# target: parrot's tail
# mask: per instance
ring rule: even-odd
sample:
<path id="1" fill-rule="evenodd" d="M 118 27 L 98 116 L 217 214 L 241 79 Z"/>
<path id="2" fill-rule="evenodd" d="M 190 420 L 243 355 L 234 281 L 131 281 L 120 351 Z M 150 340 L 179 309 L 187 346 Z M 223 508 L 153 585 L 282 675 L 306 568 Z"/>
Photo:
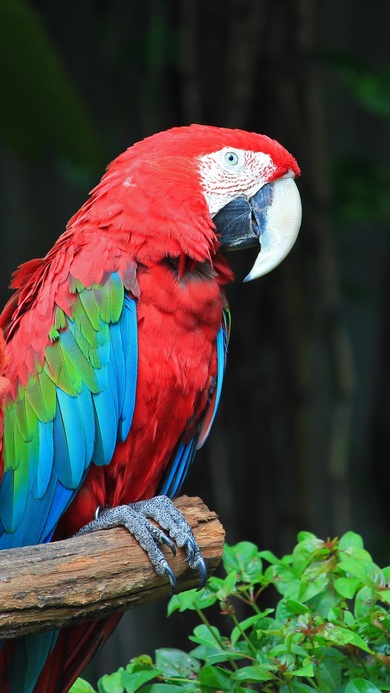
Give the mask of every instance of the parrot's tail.
<path id="1" fill-rule="evenodd" d="M 99 649 L 109 637 L 117 625 L 122 615 L 121 613 L 112 615 L 108 620 L 102 620 L 90 623 L 83 623 L 56 631 L 49 632 L 6 641 L 0 641 L 0 693 L 68 693 L 70 687 Z"/>

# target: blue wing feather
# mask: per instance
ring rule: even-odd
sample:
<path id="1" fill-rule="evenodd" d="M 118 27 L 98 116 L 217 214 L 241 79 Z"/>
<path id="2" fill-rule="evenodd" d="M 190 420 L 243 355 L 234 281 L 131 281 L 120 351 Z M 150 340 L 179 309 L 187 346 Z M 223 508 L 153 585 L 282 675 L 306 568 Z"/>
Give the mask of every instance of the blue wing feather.
<path id="1" fill-rule="evenodd" d="M 117 440 L 118 421 L 115 414 L 115 408 L 111 391 L 108 386 L 105 390 L 93 396 L 93 403 L 95 415 L 95 421 L 96 439 L 93 460 L 96 465 L 105 465 L 109 463 L 113 455 Z"/>
<path id="2" fill-rule="evenodd" d="M 135 407 L 138 365 L 138 335 L 136 315 L 136 301 L 132 300 L 125 296 L 125 303 L 120 326 L 124 363 L 124 381 L 125 385 L 123 403 L 118 429 L 119 440 L 124 441 L 129 433 L 133 417 Z"/>
<path id="3" fill-rule="evenodd" d="M 135 404 L 138 360 L 136 300 L 123 294 L 123 286 L 116 275 L 111 275 L 113 283 L 112 294 L 118 300 L 118 285 L 121 289 L 123 306 L 109 325 L 102 320 L 110 313 L 106 306 L 99 312 L 105 296 L 100 300 L 98 286 L 86 291 L 72 318 L 64 317 L 66 327 L 58 333 L 58 352 L 49 346 L 50 362 L 31 384 L 21 396 L 27 400 L 5 410 L 5 441 L 6 463 L 0 490 L 0 548 L 32 544 L 50 540 L 60 517 L 74 498 L 92 462 L 104 465 L 110 463 L 117 441 L 126 438 L 130 430 Z M 51 417 L 40 406 L 48 401 L 53 410 Z M 86 305 L 88 311 L 89 329 L 83 312 Z"/>
<path id="4" fill-rule="evenodd" d="M 187 443 L 180 442 L 168 473 L 163 482 L 158 492 L 171 498 L 173 498 L 179 492 L 184 481 L 187 476 L 190 467 L 193 461 L 196 451 L 196 436 Z"/>
<path id="5" fill-rule="evenodd" d="M 39 422 L 39 463 L 37 466 L 37 471 L 35 481 L 32 488 L 32 493 L 34 497 L 41 498 L 45 495 L 50 479 L 53 456 L 54 452 L 53 431 L 53 422 Z"/>

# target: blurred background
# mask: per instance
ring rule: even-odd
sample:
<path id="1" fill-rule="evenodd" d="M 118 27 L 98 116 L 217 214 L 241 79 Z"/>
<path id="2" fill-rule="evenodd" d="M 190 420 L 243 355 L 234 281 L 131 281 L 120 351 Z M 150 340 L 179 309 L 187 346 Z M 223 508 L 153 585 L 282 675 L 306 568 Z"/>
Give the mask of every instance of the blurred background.
<path id="1" fill-rule="evenodd" d="M 279 554 L 292 550 L 298 530 L 310 530 L 325 539 L 352 529 L 362 534 L 377 563 L 390 563 L 389 481 L 390 413 L 389 369 L 390 209 L 390 2 L 371 0 L 369 5 L 351 0 L 133 0 L 80 0 L 61 4 L 46 0 L 0 0 L 0 291 L 2 304 L 7 300 L 10 275 L 19 263 L 45 254 L 100 177 L 106 164 L 134 141 L 171 126 L 198 122 L 261 131 L 281 141 L 297 158 L 303 173 L 299 182 L 305 217 L 298 242 L 286 261 L 271 274 L 251 284 L 241 284 L 254 259 L 250 252 L 231 257 L 237 280 L 228 290 L 234 322 L 224 392 L 212 435 L 198 457 L 184 491 L 199 496 L 218 513 L 226 529 L 228 543 L 248 539 Z M 131 657 L 166 645 L 186 648 L 189 625 L 181 614 L 166 620 L 163 602 L 127 615 L 90 672 L 91 679 L 128 662 Z"/>

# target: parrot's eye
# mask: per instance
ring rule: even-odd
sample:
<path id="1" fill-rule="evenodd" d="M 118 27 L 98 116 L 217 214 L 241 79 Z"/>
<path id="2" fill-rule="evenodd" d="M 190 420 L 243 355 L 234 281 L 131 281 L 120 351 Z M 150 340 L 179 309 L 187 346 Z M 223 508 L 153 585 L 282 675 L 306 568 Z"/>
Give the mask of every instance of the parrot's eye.
<path id="1" fill-rule="evenodd" d="M 233 167 L 237 165 L 239 161 L 239 158 L 236 152 L 232 151 L 227 151 L 224 156 L 224 160 L 226 164 L 230 167 Z"/>

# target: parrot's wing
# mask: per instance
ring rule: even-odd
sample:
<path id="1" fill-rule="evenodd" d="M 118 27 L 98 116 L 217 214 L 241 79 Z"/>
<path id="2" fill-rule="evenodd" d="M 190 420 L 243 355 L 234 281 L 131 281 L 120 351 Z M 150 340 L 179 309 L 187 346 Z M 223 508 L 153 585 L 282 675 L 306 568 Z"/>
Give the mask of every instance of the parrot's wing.
<path id="1" fill-rule="evenodd" d="M 172 498 L 178 494 L 187 476 L 197 450 L 202 447 L 208 436 L 212 426 L 218 408 L 222 387 L 226 363 L 229 337 L 230 335 L 230 312 L 227 303 L 224 308 L 222 322 L 218 333 L 216 342 L 217 352 L 217 382 L 209 403 L 198 427 L 194 435 L 188 441 L 188 436 L 183 438 L 179 443 L 172 461 L 159 489 L 159 493 L 166 495 Z"/>
<path id="2" fill-rule="evenodd" d="M 36 365 L 34 375 L 30 375 L 25 387 L 19 386 L 15 400 L 9 397 L 5 407 L 4 426 L 4 472 L 0 489 L 0 548 L 40 543 L 50 540 L 60 517 L 69 505 L 80 487 L 92 461 L 97 465 L 107 465 L 111 460 L 117 441 L 126 439 L 131 425 L 135 403 L 138 352 L 137 333 L 136 300 L 126 294 L 122 280 L 114 271 L 103 283 L 87 288 L 75 281 L 72 290 L 75 295 L 69 316 L 57 306 L 55 310 L 55 323 L 50 334 L 52 342 L 45 350 L 43 365 Z"/>

